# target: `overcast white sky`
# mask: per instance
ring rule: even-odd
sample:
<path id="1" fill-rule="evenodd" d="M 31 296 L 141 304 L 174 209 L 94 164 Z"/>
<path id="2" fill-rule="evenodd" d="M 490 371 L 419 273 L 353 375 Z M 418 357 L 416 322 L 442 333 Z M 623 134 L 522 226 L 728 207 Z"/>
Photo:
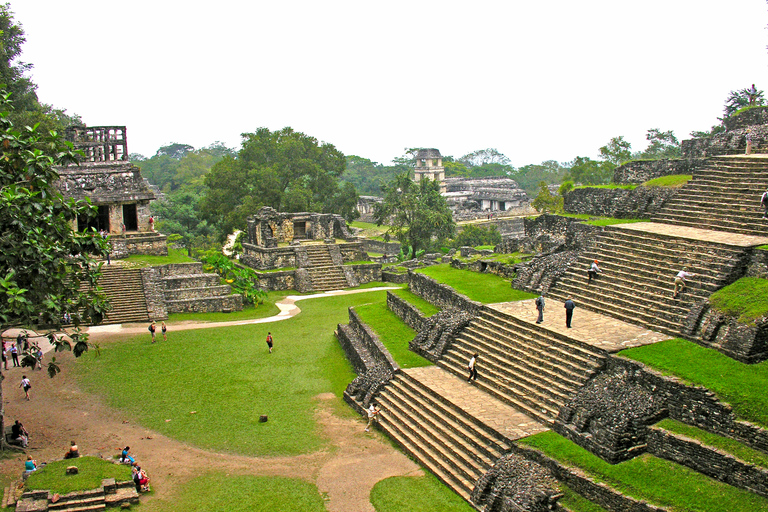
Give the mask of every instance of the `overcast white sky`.
<path id="1" fill-rule="evenodd" d="M 644 148 L 647 128 L 672 129 L 681 140 L 716 123 L 728 91 L 751 86 L 768 90 L 768 6 L 764 0 L 601 0 L 395 1 L 379 2 L 354 1 L 132 0 L 125 2 L 78 0 L 9 0 L 27 35 L 22 59 L 35 65 L 32 73 L 41 101 L 80 115 L 88 125 L 127 125 L 128 150 L 150 156 L 161 146 L 175 141 L 201 147 L 218 140 L 233 148 L 240 145 L 240 134 L 265 126 L 273 130 L 288 126 L 334 145 L 343 152 L 387 164 L 407 147 L 433 147 L 457 157 L 477 149 L 496 147 L 517 166 L 549 160 L 568 161 L 578 155 L 595 157 L 612 136 L 624 135 L 635 151 Z"/>

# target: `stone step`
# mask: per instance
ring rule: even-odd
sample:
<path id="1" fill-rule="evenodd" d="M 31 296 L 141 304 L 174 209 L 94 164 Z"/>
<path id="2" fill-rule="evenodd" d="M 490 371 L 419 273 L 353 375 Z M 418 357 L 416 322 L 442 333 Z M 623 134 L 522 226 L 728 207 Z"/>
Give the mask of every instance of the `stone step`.
<path id="1" fill-rule="evenodd" d="M 654 219 L 657 222 L 676 225 L 710 229 L 710 230 L 728 232 L 744 235 L 759 236 L 768 236 L 768 229 L 763 229 L 743 227 L 733 226 L 724 226 L 721 224 L 698 220 L 693 217 L 678 216 L 671 214 L 658 214 Z"/>

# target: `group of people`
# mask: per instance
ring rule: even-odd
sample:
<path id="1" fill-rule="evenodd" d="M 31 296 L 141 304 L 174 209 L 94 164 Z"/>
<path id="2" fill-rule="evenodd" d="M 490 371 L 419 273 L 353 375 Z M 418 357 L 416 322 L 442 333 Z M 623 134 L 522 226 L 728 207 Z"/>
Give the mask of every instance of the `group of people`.
<path id="1" fill-rule="evenodd" d="M 23 478 L 25 479 L 33 472 L 46 465 L 45 463 L 40 464 L 29 454 L 24 464 L 24 469 Z M 71 441 L 70 447 L 63 456 L 63 459 L 71 459 L 80 457 L 79 449 L 75 441 Z M 28 438 L 28 434 L 18 420 L 17 420 L 11 430 L 16 430 L 18 424 L 18 431 L 25 433 L 20 435 L 25 439 L 23 447 L 27 447 Z"/>
<path id="2" fill-rule="evenodd" d="M 148 329 L 151 335 L 152 343 L 155 343 L 156 339 L 156 332 L 157 328 L 156 326 L 156 322 L 153 321 L 149 326 Z M 167 341 L 167 327 L 164 321 L 161 321 L 161 330 L 163 338 L 163 341 Z"/>
<path id="3" fill-rule="evenodd" d="M 37 368 L 42 369 L 42 365 L 43 353 L 41 348 L 36 344 L 30 345 L 27 334 L 18 334 L 15 344 L 13 341 L 9 347 L 6 341 L 2 341 L 2 365 L 5 370 L 8 370 L 8 360 L 11 359 L 13 367 L 22 367 L 19 357 L 20 353 L 29 352 L 34 355 L 35 359 L 32 369 Z"/>
<path id="4" fill-rule="evenodd" d="M 137 463 L 135 459 L 130 453 L 130 446 L 126 446 L 122 451 L 119 459 L 121 463 L 131 465 L 132 469 L 132 478 L 136 487 L 136 492 L 148 492 L 150 489 L 149 482 L 149 478 L 145 470 Z"/>

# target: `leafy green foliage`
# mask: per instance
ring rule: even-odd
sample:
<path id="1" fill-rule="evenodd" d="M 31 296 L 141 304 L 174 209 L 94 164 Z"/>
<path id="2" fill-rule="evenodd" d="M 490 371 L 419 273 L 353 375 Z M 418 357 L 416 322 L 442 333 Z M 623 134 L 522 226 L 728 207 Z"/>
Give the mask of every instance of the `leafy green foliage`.
<path id="1" fill-rule="evenodd" d="M 539 185 L 539 193 L 532 203 L 532 206 L 538 211 L 542 213 L 559 213 L 563 212 L 564 197 L 560 196 L 556 196 L 551 193 L 546 182 L 542 181 Z"/>
<path id="2" fill-rule="evenodd" d="M 750 88 L 742 88 L 744 89 L 730 91 L 724 105 L 724 117 L 729 117 L 741 109 L 750 105 Z M 758 90 L 755 98 L 754 105 L 765 105 L 765 100 L 763 90 Z"/>
<path id="3" fill-rule="evenodd" d="M 569 192 L 574 189 L 575 185 L 573 181 L 567 180 L 562 183 L 558 189 L 558 194 L 563 197 Z"/>
<path id="4" fill-rule="evenodd" d="M 617 137 L 613 137 L 606 146 L 599 148 L 601 159 L 614 165 L 614 166 L 618 166 L 631 159 L 632 154 L 631 149 L 631 144 L 627 141 L 625 141 L 623 136 L 619 136 Z"/>
<path id="5" fill-rule="evenodd" d="M 663 132 L 656 128 L 647 130 L 646 138 L 649 142 L 648 147 L 643 152 L 633 155 L 633 159 L 648 159 L 652 160 L 678 158 L 682 155 L 682 151 L 680 143 L 672 130 Z"/>
<path id="6" fill-rule="evenodd" d="M 561 182 L 569 172 L 569 168 L 553 160 L 545 161 L 540 164 L 532 164 L 521 167 L 517 169 L 510 175 L 518 184 L 523 189 L 530 195 L 534 195 L 537 191 L 542 181 L 548 184 L 557 184 Z"/>
<path id="7" fill-rule="evenodd" d="M 738 362 L 712 349 L 706 348 L 689 341 L 677 338 L 654 344 L 621 351 L 620 355 L 639 361 L 667 374 L 672 374 L 690 383 L 703 386 L 716 393 L 719 398 L 732 406 L 737 417 L 768 427 L 768 396 L 764 393 L 768 386 L 768 361 L 750 365 Z"/>
<path id="8" fill-rule="evenodd" d="M 3 148 L 0 163 L 0 304 L 0 331 L 12 326 L 50 326 L 61 328 L 64 312 L 69 312 L 75 325 L 85 322 L 99 323 L 109 306 L 105 298 L 95 285 L 100 272 L 95 257 L 107 257 L 107 244 L 95 231 L 76 233 L 72 226 L 79 216 L 93 216 L 97 212 L 88 202 L 66 199 L 52 186 L 58 177 L 54 166 L 76 162 L 76 157 L 70 146 L 53 133 L 43 133 L 37 127 L 17 129 L 8 118 L 9 101 L 7 93 L 0 93 L 0 144 Z"/>
<path id="9" fill-rule="evenodd" d="M 739 322 L 754 325 L 755 321 L 768 315 L 768 279 L 752 277 L 744 277 L 712 294 L 709 298 L 713 308 L 729 316 L 737 317 Z"/>
<path id="10" fill-rule="evenodd" d="M 455 227 L 451 212 L 444 197 L 440 195 L 439 183 L 428 179 L 423 179 L 417 183 L 412 180 L 404 173 L 396 177 L 394 181 L 385 186 L 385 194 L 383 202 L 374 204 L 374 218 L 377 225 L 388 224 L 387 234 L 395 236 L 402 244 L 410 246 L 415 252 L 432 247 L 444 245 L 444 241 L 454 235 Z"/>
<path id="11" fill-rule="evenodd" d="M 131 480 L 131 470 L 129 466 L 116 464 L 91 456 L 84 456 L 77 459 L 78 475 L 65 475 L 65 469 L 73 464 L 71 460 L 62 460 L 51 462 L 30 474 L 25 483 L 25 490 L 49 490 L 54 493 L 65 494 L 70 492 L 94 489 L 101 486 L 102 479 L 113 478 L 119 481 Z"/>
<path id="12" fill-rule="evenodd" d="M 393 180 L 396 175 L 408 171 L 408 167 L 396 165 L 388 166 L 375 162 L 365 158 L 353 155 L 346 156 L 346 167 L 339 181 L 351 183 L 359 194 L 364 195 L 378 196 L 382 195 L 381 186 Z"/>
<path id="13" fill-rule="evenodd" d="M 448 264 L 432 265 L 415 271 L 421 273 L 451 287 L 457 292 L 466 296 L 471 299 L 485 304 L 490 303 L 513 301 L 533 298 L 537 295 L 511 288 L 510 281 L 494 274 L 473 272 L 468 270 L 455 269 Z"/>
<path id="14" fill-rule="evenodd" d="M 416 512 L 471 512 L 475 509 L 453 492 L 443 485 L 431 473 L 427 473 L 423 476 L 417 477 L 392 477 L 379 481 L 371 491 L 370 499 L 372 504 L 377 512 L 399 512 L 403 511 Z"/>
<path id="15" fill-rule="evenodd" d="M 266 128 L 259 128 L 256 132 L 243 134 L 242 146 L 236 157 L 227 156 L 215 164 L 204 180 L 207 189 L 199 205 L 203 217 L 210 223 L 216 225 L 221 234 L 230 233 L 236 229 L 245 229 L 247 217 L 264 205 L 286 212 L 310 211 L 341 214 L 348 220 L 354 220 L 358 214 L 356 209 L 357 195 L 352 185 L 339 186 L 339 179 L 346 166 L 345 156 L 331 144 L 318 142 L 315 138 L 287 127 L 273 132 Z"/>
<path id="16" fill-rule="evenodd" d="M 494 246 L 502 242 L 502 238 L 495 224 L 487 227 L 478 226 L 474 224 L 467 224 L 455 238 L 453 242 L 453 246 L 458 248 L 464 246 L 475 247 L 483 245 Z"/>
<path id="17" fill-rule="evenodd" d="M 646 500 L 652 504 L 674 510 L 690 512 L 750 512 L 755 510 L 768 509 L 768 499 L 714 480 L 683 466 L 646 454 L 612 466 L 583 448 L 551 431 L 547 431 L 518 441 L 518 443 L 536 448 L 549 456 L 566 464 L 580 468 L 592 477 L 609 485 L 632 497 Z"/>
<path id="18" fill-rule="evenodd" d="M 231 287 L 234 293 L 242 294 L 244 304 L 248 304 L 259 305 L 266 297 L 266 292 L 258 287 L 259 277 L 253 269 L 235 264 L 234 262 L 220 252 L 215 250 L 211 250 L 204 253 L 202 258 L 205 270 L 213 270 L 223 278 Z"/>
<path id="19" fill-rule="evenodd" d="M 608 161 L 599 162 L 586 157 L 576 157 L 570 164 L 568 179 L 574 182 L 586 185 L 594 185 L 607 184 L 612 180 L 614 171 L 616 165 Z"/>

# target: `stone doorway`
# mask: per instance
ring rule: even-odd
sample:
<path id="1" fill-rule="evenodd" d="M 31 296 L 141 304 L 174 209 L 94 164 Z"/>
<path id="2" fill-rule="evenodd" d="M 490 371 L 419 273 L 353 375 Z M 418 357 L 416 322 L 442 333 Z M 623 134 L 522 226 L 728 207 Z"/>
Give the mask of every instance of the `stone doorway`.
<path id="1" fill-rule="evenodd" d="M 135 203 L 131 204 L 123 204 L 123 222 L 126 231 L 138 231 L 138 226 L 137 209 Z"/>

